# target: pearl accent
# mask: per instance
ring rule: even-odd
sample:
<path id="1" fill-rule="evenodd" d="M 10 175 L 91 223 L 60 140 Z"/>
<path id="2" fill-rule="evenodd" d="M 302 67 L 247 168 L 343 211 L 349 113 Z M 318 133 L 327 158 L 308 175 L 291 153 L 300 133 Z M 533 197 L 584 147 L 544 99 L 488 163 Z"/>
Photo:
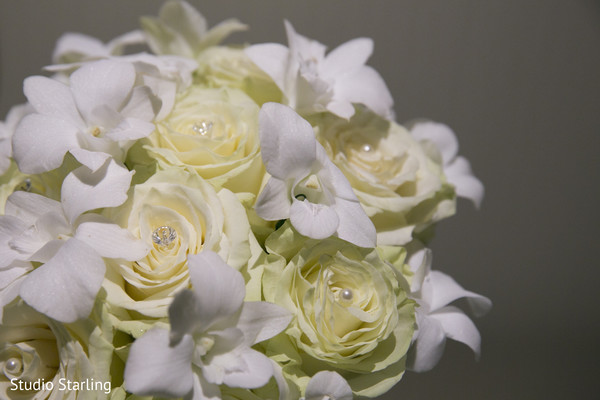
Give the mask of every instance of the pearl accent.
<path id="1" fill-rule="evenodd" d="M 16 358 L 10 358 L 9 360 L 5 362 L 4 368 L 7 373 L 14 374 L 19 373 L 22 367 L 22 364 L 20 360 Z"/>
<path id="2" fill-rule="evenodd" d="M 192 127 L 192 130 L 197 133 L 203 136 L 207 135 L 213 126 L 213 123 L 210 121 L 200 121 L 195 123 Z"/>
<path id="3" fill-rule="evenodd" d="M 177 234 L 176 230 L 169 226 L 162 226 L 153 231 L 152 235 L 152 239 L 154 243 L 158 245 L 163 247 L 167 247 L 173 243 L 177 239 Z"/>
<path id="4" fill-rule="evenodd" d="M 349 300 L 348 301 L 353 299 L 353 292 L 349 289 L 344 289 L 343 291 L 342 289 L 341 295 L 342 299 L 347 300 Z"/>
<path id="5" fill-rule="evenodd" d="M 354 296 L 352 290 L 348 289 L 344 289 L 339 292 L 339 301 L 341 304 L 346 306 L 351 304 L 352 301 Z"/>
<path id="6" fill-rule="evenodd" d="M 362 149 L 364 152 L 368 152 L 372 151 L 372 148 L 369 144 L 365 144 L 362 148 Z"/>

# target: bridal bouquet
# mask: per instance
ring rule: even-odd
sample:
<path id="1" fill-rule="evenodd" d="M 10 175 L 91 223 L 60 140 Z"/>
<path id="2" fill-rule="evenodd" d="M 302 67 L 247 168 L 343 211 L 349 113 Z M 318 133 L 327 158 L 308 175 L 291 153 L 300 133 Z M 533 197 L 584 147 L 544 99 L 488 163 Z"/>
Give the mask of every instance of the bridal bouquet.
<path id="1" fill-rule="evenodd" d="M 397 383 L 406 370 L 426 371 L 439 361 L 447 338 L 462 342 L 479 355 L 480 336 L 471 319 L 452 303 L 464 297 L 476 316 L 486 313 L 492 304 L 487 298 L 466 290 L 444 273 L 432 268 L 431 252 L 427 246 L 437 222 L 454 214 L 457 195 L 481 203 L 484 188 L 459 152 L 456 137 L 447 126 L 425 120 L 404 127 L 394 121 L 393 100 L 381 76 L 366 63 L 374 48 L 370 38 L 353 39 L 327 53 L 325 45 L 301 35 L 286 21 L 287 44 L 219 45 L 224 38 L 247 27 L 237 20 L 227 20 L 208 30 L 204 17 L 186 2 L 169 0 L 156 17 L 142 17 L 140 29 L 106 43 L 82 34 L 68 33 L 59 38 L 47 76 L 32 76 L 23 81 L 27 104 L 13 106 L 0 128 L 0 399 L 125 399 L 156 398 L 213 399 L 342 399 L 378 397 Z M 127 53 L 131 45 L 145 45 L 150 52 Z"/>

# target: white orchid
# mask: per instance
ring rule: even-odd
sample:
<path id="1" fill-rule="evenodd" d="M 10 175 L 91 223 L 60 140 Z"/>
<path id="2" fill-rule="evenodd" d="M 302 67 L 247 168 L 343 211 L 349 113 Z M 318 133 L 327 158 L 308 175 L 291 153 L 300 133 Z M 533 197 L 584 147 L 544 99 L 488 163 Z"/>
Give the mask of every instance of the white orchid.
<path id="1" fill-rule="evenodd" d="M 483 199 L 484 195 L 484 187 L 480 180 L 473 175 L 469 161 L 465 158 L 458 155 L 459 144 L 455 134 L 447 125 L 433 122 L 419 122 L 414 125 L 411 130 L 411 134 L 415 139 L 426 143 L 428 142 L 434 145 L 439 153 L 445 174 L 449 182 L 455 186 L 456 194 L 460 197 L 470 199 L 478 209 Z"/>
<path id="2" fill-rule="evenodd" d="M 49 78 L 38 76 L 27 78 L 24 83 L 24 92 L 36 112 L 25 116 L 17 127 L 13 137 L 13 155 L 20 170 L 26 173 L 38 173 L 55 169 L 61 165 L 65 154 L 69 152 L 82 164 L 94 171 L 104 165 L 107 159 L 111 157 L 122 162 L 129 147 L 135 140 L 149 135 L 154 129 L 153 121 L 161 106 L 161 102 L 148 86 L 136 86 L 137 73 L 134 66 L 129 63 L 111 60 L 102 60 L 86 64 L 70 76 L 70 86 Z"/>
<path id="3" fill-rule="evenodd" d="M 118 206 L 126 200 L 132 173 L 111 160 L 94 172 L 83 166 L 70 173 L 63 182 L 60 202 L 32 193 L 17 191 L 8 198 L 4 215 L 0 217 L 0 299 L 5 305 L 19 294 L 30 306 L 54 319 L 64 322 L 70 322 L 88 316 L 104 277 L 105 269 L 103 258 L 121 258 L 133 261 L 143 257 L 149 249 L 127 231 L 95 214 L 82 214 L 87 211 L 99 208 Z M 43 263 L 34 270 L 30 262 Z"/>
<path id="4" fill-rule="evenodd" d="M 23 117 L 33 111 L 32 107 L 26 103 L 14 106 L 10 109 L 6 117 L 5 121 L 0 121 L 0 175 L 2 175 L 10 166 L 12 155 L 12 137 L 16 128 L 16 127 Z"/>
<path id="5" fill-rule="evenodd" d="M 414 274 L 411 283 L 411 298 L 415 299 L 419 305 L 416 315 L 418 328 L 415 332 L 412 346 L 409 352 L 408 368 L 417 372 L 423 372 L 431 369 L 438 363 L 443 353 L 447 337 L 463 343 L 470 347 L 478 359 L 480 352 L 480 334 L 472 321 L 461 309 L 448 304 L 465 297 L 475 316 L 482 316 L 490 310 L 492 303 L 487 297 L 465 290 L 449 276 L 439 271 L 431 270 L 431 250 L 425 248 L 419 243 L 413 243 L 414 248 L 408 262 Z"/>
<path id="6" fill-rule="evenodd" d="M 137 30 L 119 36 L 105 44 L 97 38 L 83 34 L 70 32 L 63 34 L 58 40 L 52 56 L 52 61 L 56 64 L 70 64 L 96 60 L 122 55 L 126 46 L 144 43 L 144 37 L 141 31 Z"/>
<path id="7" fill-rule="evenodd" d="M 347 42 L 325 55 L 326 47 L 322 44 L 298 34 L 289 22 L 285 21 L 289 47 L 274 43 L 268 43 L 249 46 L 245 51 L 253 62 L 271 77 L 284 94 L 286 103 L 301 114 L 308 114 L 327 110 L 343 118 L 350 118 L 354 113 L 353 103 L 361 103 L 385 118 L 393 118 L 393 99 L 383 79 L 373 68 L 365 65 L 373 50 L 373 41 L 368 38 L 358 38 Z"/>
<path id="8" fill-rule="evenodd" d="M 141 23 L 148 45 L 155 54 L 164 55 L 168 54 L 177 55 L 194 59 L 204 49 L 218 44 L 232 33 L 247 29 L 246 25 L 235 19 L 229 19 L 208 30 L 205 18 L 193 7 L 189 3 L 179 0 L 172 0 L 165 3 L 159 12 L 158 18 L 152 17 L 141 17 Z"/>
<path id="9" fill-rule="evenodd" d="M 305 396 L 302 400 L 352 400 L 353 396 L 352 391 L 347 381 L 337 373 L 332 371 L 320 371 L 311 378 L 306 388 Z"/>
<path id="10" fill-rule="evenodd" d="M 271 177 L 257 199 L 255 209 L 258 215 L 266 220 L 275 220 L 288 219 L 297 231 L 303 235 L 316 239 L 323 239 L 333 235 L 362 247 L 376 247 L 376 234 L 374 226 L 365 213 L 345 176 L 328 158 L 322 145 L 316 141 L 311 125 L 288 107 L 277 103 L 266 103 L 262 108 L 259 115 L 259 131 L 262 157 L 266 168 Z"/>
<path id="11" fill-rule="evenodd" d="M 187 399 L 220 399 L 219 385 L 249 389 L 264 386 L 274 374 L 272 361 L 263 354 L 251 348 L 254 344 L 270 338 L 284 330 L 291 320 L 291 315 L 283 308 L 267 302 L 244 302 L 245 283 L 241 273 L 226 264 L 216 253 L 206 250 L 198 254 L 187 256 L 193 291 L 185 290 L 177 295 L 169 309 L 171 331 L 159 328 L 151 329 L 133 343 L 128 358 L 125 371 L 125 384 L 127 389 L 135 394 L 168 397 L 183 397 Z"/>

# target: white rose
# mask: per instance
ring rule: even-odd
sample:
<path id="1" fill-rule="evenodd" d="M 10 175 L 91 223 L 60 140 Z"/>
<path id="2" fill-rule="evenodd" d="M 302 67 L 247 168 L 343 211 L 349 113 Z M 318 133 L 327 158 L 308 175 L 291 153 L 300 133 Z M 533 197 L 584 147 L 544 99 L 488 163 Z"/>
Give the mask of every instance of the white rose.
<path id="1" fill-rule="evenodd" d="M 93 320 L 81 320 L 72 324 L 62 324 L 38 313 L 20 299 L 5 307 L 0 330 L 0 398 L 9 400 L 26 399 L 45 399 L 60 400 L 64 399 L 95 400 L 108 398 L 112 388 L 109 370 L 113 351 L 111 333 L 100 324 L 96 324 Z M 83 386 L 80 382 L 86 382 L 85 391 Z M 75 383 L 79 386 L 77 391 Z"/>
<path id="2" fill-rule="evenodd" d="M 329 114 L 323 114 L 310 120 L 316 127 L 318 140 L 323 144 L 329 156 L 347 178 L 366 212 L 376 227 L 378 245 L 398 245 L 410 242 L 414 233 L 418 234 L 435 222 L 454 213 L 455 209 L 455 194 L 452 186 L 446 183 L 441 166 L 435 163 L 405 128 L 395 123 L 384 119 L 364 109 L 358 109 L 356 114 L 348 121 Z"/>
<path id="3" fill-rule="evenodd" d="M 238 270 L 247 263 L 250 256 L 250 246 L 249 242 L 250 228 L 244 208 L 233 193 L 224 188 L 217 193 L 211 185 L 196 175 L 182 169 L 174 168 L 159 172 L 144 183 L 136 185 L 130 189 L 128 200 L 120 207 L 105 211 L 108 216 L 152 248 L 146 257 L 134 262 L 119 260 L 111 262 L 107 273 L 109 277 L 105 284 L 109 294 L 109 301 L 130 310 L 134 310 L 151 317 L 166 317 L 168 306 L 177 292 L 189 286 L 189 275 L 186 256 L 196 254 L 206 249 L 216 252 L 230 265 Z"/>
<path id="4" fill-rule="evenodd" d="M 158 160 L 159 169 L 167 169 L 173 166 L 184 166 L 194 170 L 202 177 L 218 188 L 224 187 L 236 192 L 248 192 L 256 194 L 260 187 L 264 173 L 259 151 L 258 129 L 258 105 L 242 92 L 235 89 L 210 89 L 198 86 L 192 86 L 178 98 L 170 115 L 164 120 L 157 124 L 157 130 L 149 139 L 145 148 L 150 158 Z M 134 163 L 143 163 L 148 161 L 137 161 L 133 152 Z"/>
<path id="5" fill-rule="evenodd" d="M 258 68 L 254 62 L 247 56 L 243 49 L 223 46 L 216 46 L 207 49 L 201 53 L 197 59 L 199 65 L 198 74 L 201 81 L 210 87 L 230 87 L 239 89 L 243 91 L 255 101 L 259 105 L 270 101 L 281 102 L 283 96 L 280 90 L 272 79 L 265 72 Z"/>

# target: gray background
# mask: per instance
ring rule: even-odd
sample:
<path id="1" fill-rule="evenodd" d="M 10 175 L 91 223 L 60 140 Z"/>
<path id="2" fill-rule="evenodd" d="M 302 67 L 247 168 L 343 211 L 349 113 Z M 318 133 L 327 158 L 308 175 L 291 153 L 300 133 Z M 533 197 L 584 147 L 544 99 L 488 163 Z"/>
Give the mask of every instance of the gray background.
<path id="1" fill-rule="evenodd" d="M 409 373 L 385 399 L 597 399 L 600 326 L 596 288 L 600 277 L 598 255 L 600 115 L 600 2 L 587 0 L 557 1 L 402 0 L 394 1 L 240 1 L 194 1 L 212 25 L 233 16 L 249 24 L 252 30 L 232 37 L 235 42 L 285 42 L 282 18 L 290 19 L 297 31 L 333 47 L 354 37 L 365 36 L 375 39 L 375 52 L 369 63 L 383 75 L 394 97 L 399 122 L 423 116 L 449 124 L 459 136 L 462 154 L 468 157 L 487 190 L 481 211 L 477 211 L 466 201 L 459 202 L 459 215 L 440 224 L 434 244 L 434 267 L 450 273 L 466 288 L 489 296 L 494 302 L 492 313 L 477 322 L 483 337 L 483 356 L 476 363 L 467 347 L 450 342 L 441 363 L 431 372 L 422 374 Z M 83 32 L 106 40 L 137 27 L 138 15 L 155 15 L 162 1 L 139 0 L 67 1 L 2 0 L 0 4 L 1 62 L 0 113 L 3 117 L 11 105 L 25 100 L 21 92 L 21 81 L 49 63 L 55 40 L 65 31 Z"/>

